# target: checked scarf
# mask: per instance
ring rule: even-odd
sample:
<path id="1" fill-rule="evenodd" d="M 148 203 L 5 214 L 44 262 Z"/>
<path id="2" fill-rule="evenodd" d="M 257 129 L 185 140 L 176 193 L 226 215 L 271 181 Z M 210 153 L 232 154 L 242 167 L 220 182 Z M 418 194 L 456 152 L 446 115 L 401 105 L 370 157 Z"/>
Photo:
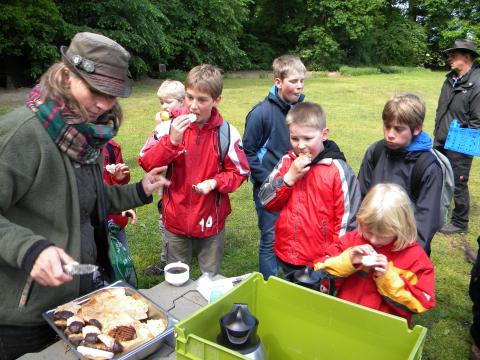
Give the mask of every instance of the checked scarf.
<path id="1" fill-rule="evenodd" d="M 101 153 L 104 145 L 118 133 L 118 121 L 112 114 L 108 113 L 104 114 L 94 123 L 86 122 L 77 116 L 66 106 L 61 106 L 55 101 L 48 99 L 43 103 L 40 101 L 41 95 L 40 87 L 37 86 L 32 89 L 27 99 L 26 104 L 34 113 L 58 148 L 73 160 L 82 164 L 92 164 L 96 162 L 98 157 Z"/>

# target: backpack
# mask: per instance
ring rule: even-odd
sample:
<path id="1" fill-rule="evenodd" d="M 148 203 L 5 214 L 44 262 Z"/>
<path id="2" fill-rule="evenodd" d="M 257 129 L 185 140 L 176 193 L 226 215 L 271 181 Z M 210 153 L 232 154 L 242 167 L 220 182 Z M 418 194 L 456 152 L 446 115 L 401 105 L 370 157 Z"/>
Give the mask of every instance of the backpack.
<path id="1" fill-rule="evenodd" d="M 448 211 L 453 195 L 455 184 L 453 171 L 450 163 L 447 157 L 439 151 L 435 149 L 430 149 L 430 151 L 426 151 L 421 154 L 417 160 L 413 168 L 410 186 L 414 198 L 417 200 L 422 176 L 427 168 L 433 163 L 437 161 L 442 169 L 443 180 L 440 205 L 440 213 L 442 221 L 442 225 L 445 223 Z M 376 143 L 373 153 L 373 167 L 375 167 L 384 148 L 385 141 L 383 140 Z"/>
<path id="2" fill-rule="evenodd" d="M 230 144 L 230 125 L 228 121 L 224 120 L 223 120 L 221 125 L 218 128 L 218 141 L 220 157 L 220 161 L 222 166 L 222 170 L 224 167 L 224 160 L 229 148 Z"/>

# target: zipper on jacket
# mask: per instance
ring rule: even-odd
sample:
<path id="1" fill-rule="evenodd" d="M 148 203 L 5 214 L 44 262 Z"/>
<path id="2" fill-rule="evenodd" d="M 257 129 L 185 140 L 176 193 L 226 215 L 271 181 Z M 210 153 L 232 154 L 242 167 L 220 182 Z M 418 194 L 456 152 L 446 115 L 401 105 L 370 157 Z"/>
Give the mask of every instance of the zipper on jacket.
<path id="1" fill-rule="evenodd" d="M 322 220 L 323 231 L 323 235 L 325 244 L 326 247 L 327 245 L 327 220 L 323 219 L 325 220 Z"/>
<path id="2" fill-rule="evenodd" d="M 300 200 L 303 190 L 304 181 L 304 177 L 300 179 L 300 188 L 298 194 L 298 199 L 295 203 L 294 208 L 293 219 L 294 217 L 293 232 L 293 240 L 292 245 L 290 251 L 291 257 L 293 257 L 294 251 L 295 247 L 296 249 L 297 237 L 296 239 L 297 232 L 298 216 L 299 212 Z"/>
<path id="3" fill-rule="evenodd" d="M 26 305 L 30 296 L 32 288 L 34 284 L 33 278 L 29 276 L 23 288 L 18 306 L 18 308 L 25 308 Z"/>

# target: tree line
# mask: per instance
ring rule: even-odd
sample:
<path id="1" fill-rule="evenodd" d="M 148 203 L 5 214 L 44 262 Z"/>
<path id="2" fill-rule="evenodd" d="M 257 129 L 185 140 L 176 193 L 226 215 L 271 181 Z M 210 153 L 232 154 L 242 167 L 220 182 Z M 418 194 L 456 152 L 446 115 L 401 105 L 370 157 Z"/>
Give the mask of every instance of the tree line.
<path id="1" fill-rule="evenodd" d="M 397 65 L 437 68 L 445 65 L 445 57 L 441 52 L 457 38 L 469 38 L 477 43 L 480 38 L 480 2 L 476 0 L 166 0 L 102 0 L 98 1 L 56 0 L 4 0 L 0 6 L 0 85 L 6 82 L 21 83 L 35 80 L 49 65 L 59 58 L 59 45 L 67 45 L 77 31 L 91 31 L 101 33 L 119 42 L 132 54 L 131 73 L 134 78 L 144 75 L 155 76 L 159 70 L 158 64 L 166 64 L 168 69 L 186 70 L 202 62 L 214 64 L 227 71 L 238 70 L 269 69 L 273 58 L 286 52 L 298 54 L 310 70 L 337 70 L 341 65 L 358 66 Z"/>

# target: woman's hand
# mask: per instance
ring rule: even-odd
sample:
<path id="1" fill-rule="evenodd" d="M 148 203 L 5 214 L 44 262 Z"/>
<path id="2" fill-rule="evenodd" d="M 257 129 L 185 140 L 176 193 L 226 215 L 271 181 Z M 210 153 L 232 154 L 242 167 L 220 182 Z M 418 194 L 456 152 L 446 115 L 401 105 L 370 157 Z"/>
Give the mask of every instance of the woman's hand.
<path id="1" fill-rule="evenodd" d="M 172 182 L 168 180 L 161 174 L 167 170 L 167 166 L 163 166 L 159 167 L 153 169 L 149 172 L 145 174 L 142 180 L 142 184 L 145 194 L 148 196 L 152 195 L 155 192 L 160 194 L 163 189 L 163 186 L 169 186 Z"/>
<path id="2" fill-rule="evenodd" d="M 74 259 L 67 254 L 63 249 L 55 246 L 50 246 L 43 250 L 38 256 L 33 266 L 30 274 L 31 278 L 40 284 L 46 286 L 50 286 L 57 287 L 73 279 L 72 276 L 67 274 L 63 271 L 62 264 L 78 263 Z"/>

